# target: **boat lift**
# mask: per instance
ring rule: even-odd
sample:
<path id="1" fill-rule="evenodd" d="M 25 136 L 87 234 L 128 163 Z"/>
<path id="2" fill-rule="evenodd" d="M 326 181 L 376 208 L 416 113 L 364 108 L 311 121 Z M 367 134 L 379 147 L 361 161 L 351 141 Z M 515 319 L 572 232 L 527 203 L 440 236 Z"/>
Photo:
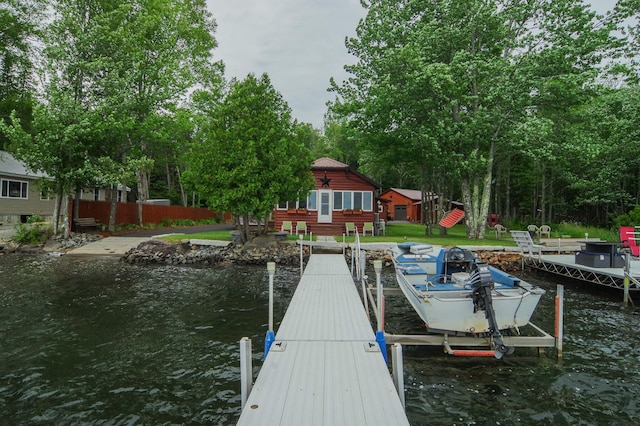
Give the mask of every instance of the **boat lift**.
<path id="1" fill-rule="evenodd" d="M 369 284 L 363 272 L 355 275 L 361 282 L 364 302 L 366 311 L 370 303 L 378 324 L 378 330 L 383 333 L 386 344 L 442 346 L 445 353 L 455 356 L 472 356 L 491 357 L 495 356 L 495 351 L 486 349 L 494 346 L 491 336 L 464 336 L 445 334 L 418 334 L 414 335 L 398 334 L 389 334 L 384 331 L 385 301 L 385 294 L 402 295 L 401 289 L 392 287 L 383 288 L 381 282 L 382 260 L 374 260 L 374 270 L 376 274 L 376 286 Z M 558 284 L 555 300 L 555 324 L 554 337 L 532 323 L 527 324 L 535 331 L 536 336 L 508 335 L 502 335 L 503 344 L 512 347 L 522 347 L 537 348 L 539 354 L 544 353 L 545 348 L 555 348 L 558 360 L 562 358 L 563 323 L 564 301 L 564 286 Z M 353 256 L 357 259 L 362 257 L 357 253 Z M 363 261 L 358 265 L 364 269 Z M 466 349 L 453 349 L 462 346 Z M 355 252 L 359 251 L 356 245 Z"/>

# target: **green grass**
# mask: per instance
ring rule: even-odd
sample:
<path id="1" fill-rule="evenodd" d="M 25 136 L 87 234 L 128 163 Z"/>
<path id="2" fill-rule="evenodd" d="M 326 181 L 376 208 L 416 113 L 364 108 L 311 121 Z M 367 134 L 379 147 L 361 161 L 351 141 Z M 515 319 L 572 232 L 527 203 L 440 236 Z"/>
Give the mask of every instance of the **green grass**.
<path id="1" fill-rule="evenodd" d="M 471 240 L 466 237 L 466 230 L 464 225 L 456 225 L 448 230 L 446 236 L 440 236 L 437 226 L 434 227 L 432 235 L 426 236 L 426 226 L 417 224 L 386 224 L 386 236 L 360 236 L 360 242 L 394 242 L 413 241 L 445 246 L 455 246 L 466 245 L 493 246 L 497 245 L 504 246 L 516 246 L 509 236 L 504 236 L 500 239 L 496 239 L 494 231 L 487 229 L 484 239 L 476 240 Z M 349 236 L 346 241 L 353 241 L 354 237 Z"/>
<path id="2" fill-rule="evenodd" d="M 175 234 L 167 235 L 160 238 L 170 242 L 179 242 L 186 239 L 218 240 L 225 241 L 231 241 L 231 234 L 229 230 L 223 231 L 214 231 L 191 234 Z"/>
<path id="3" fill-rule="evenodd" d="M 386 224 L 386 236 L 360 236 L 360 242 L 394 242 L 413 241 L 445 246 L 477 245 L 482 246 L 516 246 L 508 234 L 497 240 L 494 230 L 487 228 L 484 239 L 474 240 L 466 238 L 466 230 L 464 225 L 456 225 L 449 229 L 446 236 L 441 237 L 436 226 L 431 236 L 425 235 L 426 226 L 417 224 Z M 563 223 L 552 227 L 551 238 L 558 238 L 566 236 L 573 238 L 585 238 L 585 233 L 589 233 L 589 238 L 599 238 L 606 241 L 618 241 L 618 235 L 616 231 Z M 217 231 L 192 234 L 175 234 L 162 237 L 165 241 L 176 242 L 186 239 L 197 239 L 231 241 L 231 232 L 227 231 Z M 300 238 L 293 233 L 286 237 L 292 241 Z M 356 237 L 348 236 L 345 241 L 353 242 Z M 336 241 L 342 241 L 342 235 L 335 235 Z M 514 229 L 523 230 L 527 227 L 523 227 Z M 304 240 L 308 240 L 309 236 L 305 236 Z M 317 240 L 315 234 L 313 240 Z"/>

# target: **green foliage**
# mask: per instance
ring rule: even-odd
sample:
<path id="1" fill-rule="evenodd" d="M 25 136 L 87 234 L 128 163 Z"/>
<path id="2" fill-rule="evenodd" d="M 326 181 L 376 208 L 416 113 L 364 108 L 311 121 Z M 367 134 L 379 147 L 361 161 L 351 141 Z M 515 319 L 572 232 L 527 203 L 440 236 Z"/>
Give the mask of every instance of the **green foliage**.
<path id="1" fill-rule="evenodd" d="M 243 81 L 234 80 L 223 102 L 212 111 L 208 121 L 202 124 L 202 132 L 185 157 L 190 168 L 182 175 L 186 183 L 207 201 L 208 207 L 216 211 L 228 211 L 235 215 L 249 215 L 259 218 L 265 217 L 279 201 L 294 199 L 306 194 L 314 185 L 310 169 L 312 158 L 310 150 L 302 144 L 296 134 L 289 107 L 272 85 L 266 74 L 259 78 L 250 75 Z"/>
<path id="2" fill-rule="evenodd" d="M 32 215 L 27 218 L 27 223 L 31 224 L 44 222 L 44 219 L 37 215 Z"/>
<path id="3" fill-rule="evenodd" d="M 574 139 L 572 129 L 581 106 L 588 98 L 602 58 L 608 54 L 612 59 L 622 43 L 612 35 L 623 18 L 622 14 L 598 17 L 580 0 L 560 0 L 535 2 L 474 0 L 398 1 L 374 0 L 362 3 L 369 11 L 357 29 L 357 37 L 347 40 L 347 49 L 358 58 L 357 64 L 345 67 L 353 76 L 341 85 L 333 83 L 332 88 L 339 96 L 331 107 L 331 118 L 345 121 L 362 142 L 360 160 L 367 169 L 400 179 L 407 175 L 419 179 L 418 187 L 427 188 L 450 199 L 463 199 L 471 236 L 481 236 L 492 197 L 499 213 L 512 212 L 511 199 L 506 196 L 513 185 L 521 195 L 516 201 L 534 213 L 541 209 L 543 222 L 555 203 L 550 195 L 565 189 L 571 171 L 575 157 L 589 155 L 592 144 Z M 522 179 L 512 179 L 510 171 L 522 167 Z M 503 184 L 503 191 L 492 195 Z"/>
<path id="4" fill-rule="evenodd" d="M 179 227 L 195 226 L 196 224 L 195 220 L 189 219 L 177 219 L 172 222 L 172 226 Z"/>
<path id="5" fill-rule="evenodd" d="M 636 205 L 634 209 L 625 214 L 620 215 L 614 219 L 614 227 L 625 226 L 640 226 L 640 205 Z"/>
<path id="6" fill-rule="evenodd" d="M 26 226 L 22 224 L 18 224 L 15 228 L 16 231 L 13 237 L 14 241 L 21 244 L 32 244 L 30 245 L 40 244 L 44 243 L 51 235 L 52 231 L 50 227 L 45 227 L 41 225 L 37 224 L 29 226 Z"/>

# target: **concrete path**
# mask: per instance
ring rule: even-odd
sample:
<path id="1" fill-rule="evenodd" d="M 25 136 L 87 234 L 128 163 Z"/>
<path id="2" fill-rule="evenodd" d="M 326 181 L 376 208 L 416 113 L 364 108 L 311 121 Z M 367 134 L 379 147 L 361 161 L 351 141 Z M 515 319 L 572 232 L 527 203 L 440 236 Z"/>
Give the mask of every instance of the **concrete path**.
<path id="1" fill-rule="evenodd" d="M 141 243 L 150 240 L 150 237 L 109 237 L 90 243 L 67 252 L 68 256 L 80 255 L 117 256 L 121 256 L 131 249 L 136 247 Z"/>

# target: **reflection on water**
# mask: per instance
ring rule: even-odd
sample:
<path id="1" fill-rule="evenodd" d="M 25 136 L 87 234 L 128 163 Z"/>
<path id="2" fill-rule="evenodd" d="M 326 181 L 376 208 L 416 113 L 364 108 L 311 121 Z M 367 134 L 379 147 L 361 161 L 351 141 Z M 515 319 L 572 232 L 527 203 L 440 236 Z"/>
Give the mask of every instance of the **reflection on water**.
<path id="1" fill-rule="evenodd" d="M 128 265 L 112 259 L 30 256 L 0 256 L 0 424 L 235 424 L 240 412 L 238 340 L 245 335 L 253 339 L 255 374 L 259 371 L 263 338 L 268 320 L 267 274 L 263 267 L 206 268 Z M 534 350 L 520 349 L 506 360 L 454 358 L 443 354 L 440 348 L 404 347 L 407 411 L 411 424 L 634 424 L 640 414 L 637 402 L 640 388 L 639 314 L 621 308 L 621 295 L 589 291 L 570 284 L 566 290 L 564 359 L 559 364 L 551 350 L 539 358 Z M 423 330 L 419 318 L 400 296 L 388 301 L 387 332 L 418 333 Z M 298 280 L 298 269 L 278 268 L 276 275 L 276 321 L 283 315 Z M 547 276 L 535 278 L 526 278 L 548 290 L 533 320 L 545 330 L 553 329 L 553 300 L 556 284 Z M 394 274 L 385 270 L 384 285 L 392 285 Z"/>

